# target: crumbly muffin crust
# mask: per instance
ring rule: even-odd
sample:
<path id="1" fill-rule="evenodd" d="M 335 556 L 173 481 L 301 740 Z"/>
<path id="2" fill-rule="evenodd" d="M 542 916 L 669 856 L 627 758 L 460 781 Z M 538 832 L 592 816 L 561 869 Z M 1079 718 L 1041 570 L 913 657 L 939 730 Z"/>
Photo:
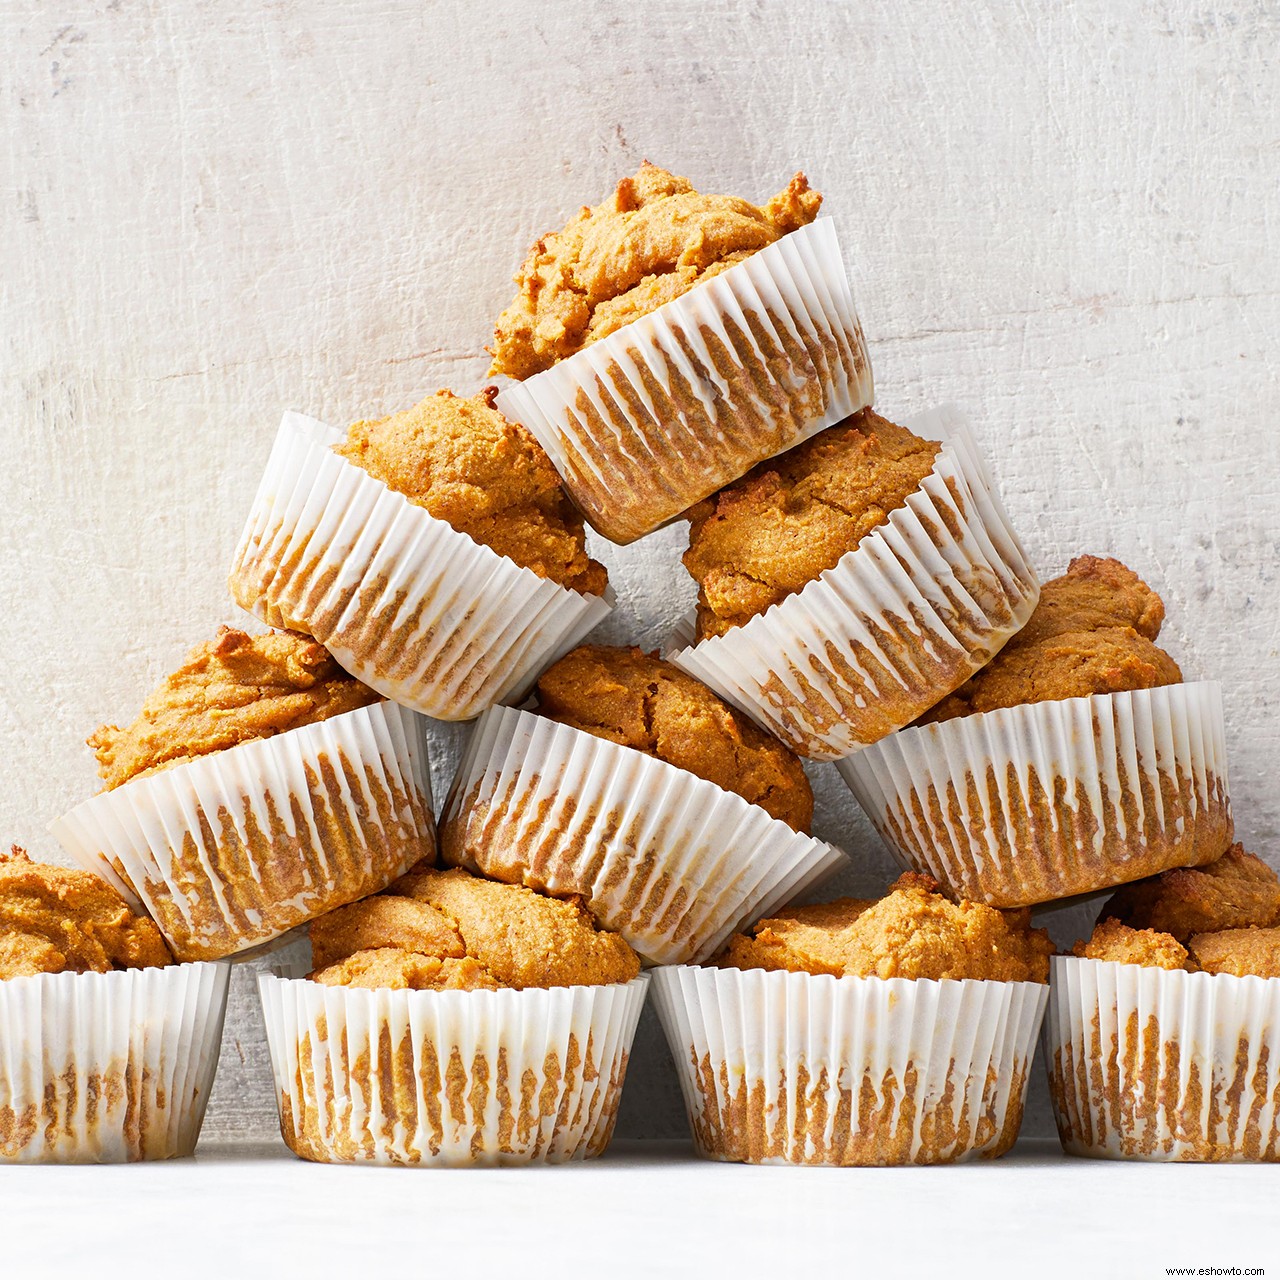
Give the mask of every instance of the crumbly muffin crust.
<path id="1" fill-rule="evenodd" d="M 954 903 L 940 894 L 936 881 L 916 873 L 905 873 L 880 900 L 840 899 L 829 903 L 793 908 L 778 917 L 759 921 L 746 932 L 733 935 L 717 963 L 724 967 L 781 970 L 840 976 L 923 979 L 969 979 L 1047 982 L 1052 946 L 1044 930 L 1031 929 L 1029 911 L 1002 911 L 969 901 Z"/>
<path id="2" fill-rule="evenodd" d="M 497 390 L 492 386 L 467 399 L 443 389 L 407 410 L 380 419 L 356 422 L 336 452 L 454 529 L 541 576 L 581 593 L 602 594 L 608 582 L 605 567 L 587 556 L 583 520 L 570 501 L 546 453 L 524 426 L 507 420 L 493 405 Z"/>
<path id="3" fill-rule="evenodd" d="M 1172 970 L 1187 968 L 1187 950 L 1169 934 L 1149 929 L 1135 929 L 1111 918 L 1099 922 L 1089 939 L 1075 943 L 1072 953 L 1075 957 L 1106 962 L 1141 965 Z"/>
<path id="4" fill-rule="evenodd" d="M 1280 928 L 1260 928 L 1254 927 L 1222 930 L 1193 936 L 1187 944 L 1191 957 L 1202 971 L 1215 974 L 1228 974 L 1240 977 L 1253 976 L 1268 978 L 1280 978 Z"/>
<path id="5" fill-rule="evenodd" d="M 135 914 L 109 884 L 86 871 L 33 862 L 16 844 L 8 854 L 0 853 L 0 980 L 46 973 L 77 972 L 106 972 L 116 969 L 167 966 L 171 961 L 170 951 L 152 920 Z"/>
<path id="6" fill-rule="evenodd" d="M 1202 867 L 1174 869 L 1121 887 L 1106 903 L 1100 916 L 1132 927 L 1165 933 L 1184 943 L 1195 934 L 1221 930 L 1280 925 L 1280 876 L 1259 857 L 1245 851 L 1240 843 L 1235 843 L 1219 859 Z"/>
<path id="7" fill-rule="evenodd" d="M 808 832 L 812 821 L 814 797 L 798 757 L 703 685 L 666 661 L 639 649 L 586 645 L 572 651 L 544 673 L 537 685 L 537 714 L 668 762 L 755 803 L 800 832 Z"/>
<path id="8" fill-rule="evenodd" d="M 1182 682 L 1182 674 L 1175 660 L 1154 644 L 1165 615 L 1161 599 L 1140 578 L 1117 560 L 1086 555 L 1073 559 L 1064 575 L 1045 584 L 1030 620 L 985 667 L 916 722 L 931 723 L 1018 705 L 1100 694 L 1161 687 Z"/>
<path id="9" fill-rule="evenodd" d="M 620 936 L 600 929 L 578 899 L 554 899 L 520 886 L 485 880 L 460 869 L 438 870 L 422 867 L 411 870 L 380 894 L 316 919 L 310 926 L 314 969 L 312 980 L 331 985 L 425 989 L 475 989 L 548 987 L 626 983 L 639 974 L 639 958 Z"/>
<path id="10" fill-rule="evenodd" d="M 746 475 L 690 509 L 689 549 L 683 555 L 684 566 L 698 583 L 697 639 L 721 635 L 798 591 L 836 563 L 904 503 L 933 468 L 940 445 L 919 438 L 867 408 L 842 423 L 817 434 L 781 456 L 762 461 Z"/>
<path id="11" fill-rule="evenodd" d="M 735 197 L 701 194 L 688 181 L 646 162 L 634 176 L 620 180 L 611 196 L 594 207 L 585 206 L 561 229 L 536 241 L 515 278 L 517 294 L 495 325 L 492 372 L 523 380 L 578 352 L 582 348 L 663 305 L 817 217 L 822 198 L 799 172 L 785 189 L 761 207 Z"/>
<path id="12" fill-rule="evenodd" d="M 223 626 L 216 639 L 193 648 L 183 666 L 169 676 L 148 696 L 137 718 L 125 728 L 104 724 L 86 740 L 96 757 L 107 791 L 136 778 L 256 739 L 270 737 L 377 702 L 381 696 L 342 670 L 322 645 L 296 632 L 273 632 L 258 637 Z"/>

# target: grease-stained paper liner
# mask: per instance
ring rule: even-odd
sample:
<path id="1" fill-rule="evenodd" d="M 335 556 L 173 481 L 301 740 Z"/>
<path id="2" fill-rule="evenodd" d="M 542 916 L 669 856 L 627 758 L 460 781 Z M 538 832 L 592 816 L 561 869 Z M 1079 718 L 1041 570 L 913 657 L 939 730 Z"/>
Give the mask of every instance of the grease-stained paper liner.
<path id="1" fill-rule="evenodd" d="M 905 729 L 838 764 L 839 771 L 901 864 L 932 875 L 959 896 L 1004 907 L 1036 904 L 1103 889 L 1179 866 L 1205 864 L 1224 853 L 1233 838 L 1220 685 L 1213 681 L 1023 705 Z"/>
<path id="2" fill-rule="evenodd" d="M 678 963 L 710 957 L 733 930 L 792 901 L 845 862 L 842 851 L 801 833 L 736 794 L 663 761 L 525 711 L 497 707 L 479 721 L 446 803 L 440 831 L 442 860 L 503 881 L 519 883 L 553 895 L 581 894 L 593 915 L 652 963 Z"/>
<path id="3" fill-rule="evenodd" d="M 285 1142 L 297 1155 L 313 1161 L 438 1166 L 462 1166 L 552 1163 L 600 1155 L 612 1135 L 632 1041 L 648 983 L 646 975 L 626 984 L 495 991 L 421 991 L 332 987 L 302 979 L 263 974 L 258 978 Z"/>
<path id="4" fill-rule="evenodd" d="M 1062 1145 L 1069 1155 L 1159 1161 L 1280 1161 L 1280 979 L 1193 973 L 1059 956 L 1052 961 L 1051 995 L 1042 1037 L 1051 1097 Z"/>
<path id="5" fill-rule="evenodd" d="M 823 219 L 798 230 L 545 371 L 502 391 L 496 402 L 503 413 L 527 426 L 539 439 L 589 523 L 612 541 L 625 544 L 680 516 L 691 505 L 747 472 L 758 461 L 787 449 L 871 403 L 873 392 L 870 366 L 832 221 Z"/>
<path id="6" fill-rule="evenodd" d="M 797 592 L 722 635 L 695 643 L 688 625 L 674 639 L 685 646 L 668 655 L 674 664 L 707 684 L 801 754 L 824 761 L 845 757 L 909 723 L 983 666 L 1028 619 L 1038 599 L 1039 585 L 960 415 L 952 405 L 913 418 L 907 426 L 920 437 L 944 440 L 933 470 L 899 508 L 832 567 Z"/>
<path id="7" fill-rule="evenodd" d="M 392 700 L 442 720 L 467 720 L 495 702 L 522 699 L 529 684 L 610 612 L 612 595 L 588 596 L 545 579 L 457 531 L 332 451 L 344 434 L 302 415 L 286 412 L 231 570 L 228 584 L 237 602 L 268 624 L 310 632 L 351 673 Z"/>
<path id="8" fill-rule="evenodd" d="M 428 760 L 422 723 L 414 713 L 383 701 L 269 738 L 252 740 L 130 782 L 86 800 L 49 827 L 77 863 L 108 880 L 152 914 L 178 959 L 212 959 L 253 948 L 320 914 L 379 891 L 421 858 L 434 859 L 435 842 Z"/>
<path id="9" fill-rule="evenodd" d="M 1048 996 L 1045 984 L 1026 982 L 884 979 L 680 966 L 655 971 L 654 1001 L 674 1057 L 696 1146 L 703 1156 L 723 1161 L 840 1166 L 930 1164 L 1003 1155 L 1014 1143 L 1020 1126 L 1034 1047 Z"/>
<path id="10" fill-rule="evenodd" d="M 95 973 L 42 974 L 0 982 L 0 1163 L 99 1163 L 165 1159 L 193 1154 L 216 1070 L 228 987 L 228 965 L 189 964 L 176 966 Z"/>

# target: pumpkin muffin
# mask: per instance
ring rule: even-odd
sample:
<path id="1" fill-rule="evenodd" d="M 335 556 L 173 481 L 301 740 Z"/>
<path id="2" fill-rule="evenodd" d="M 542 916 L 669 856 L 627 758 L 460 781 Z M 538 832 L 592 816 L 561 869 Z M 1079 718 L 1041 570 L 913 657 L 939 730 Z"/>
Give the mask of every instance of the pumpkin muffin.
<path id="1" fill-rule="evenodd" d="M 721 635 L 788 597 L 835 565 L 871 531 L 887 522 L 891 513 L 903 505 L 933 468 L 940 445 L 919 438 L 867 408 L 843 423 L 822 432 L 780 456 L 768 460 L 689 511 L 689 547 L 682 560 L 698 584 L 697 639 Z"/>
<path id="2" fill-rule="evenodd" d="M 1001 1155 L 1013 1144 L 1020 1125 L 1036 1036 L 1045 1005 L 1052 944 L 1044 931 L 1030 928 L 1029 915 L 943 897 L 933 879 L 908 873 L 877 900 L 844 899 L 788 909 L 735 934 L 712 965 L 663 968 L 655 976 L 656 1003 L 679 1071 L 695 1143 L 702 1154 L 718 1160 L 818 1165 L 930 1164 Z"/>
<path id="3" fill-rule="evenodd" d="M 525 428 L 504 418 L 493 406 L 498 389 L 491 387 L 468 399 L 442 389 L 408 410 L 380 419 L 354 423 L 336 452 L 454 529 L 541 576 L 578 592 L 601 595 L 607 586 L 607 571 L 586 554 L 583 520 L 569 500 L 545 452 Z"/>
<path id="4" fill-rule="evenodd" d="M 1000 907 L 1033 905 L 1107 889 L 1175 868 L 1201 866 L 1222 856 L 1233 839 L 1220 688 L 1209 682 L 1184 683 L 1178 663 L 1156 644 L 1164 618 L 1163 602 L 1135 573 L 1114 559 L 1088 555 L 1075 558 L 1064 575 L 1045 584 L 1029 621 L 984 668 L 908 727 L 838 765 L 862 807 L 905 864 L 937 877 L 951 892 Z"/>
<path id="5" fill-rule="evenodd" d="M 436 870 L 424 867 L 411 871 L 380 894 L 321 917 L 310 926 L 314 970 L 311 980 L 329 985 L 423 989 L 488 989 L 598 985 L 629 982 L 640 973 L 639 958 L 619 935 L 602 931 L 579 901 L 553 899 L 519 886 L 485 880 L 458 869 Z"/>
<path id="6" fill-rule="evenodd" d="M 415 718 L 345 672 L 321 644 L 293 631 L 256 636 L 224 627 L 214 640 L 201 644 L 147 697 L 138 716 L 127 726 L 105 725 L 89 737 L 106 789 L 54 823 L 52 829 L 74 859 L 147 907 L 178 959 L 216 959 L 266 942 L 315 916 L 378 890 L 422 858 L 434 856 L 434 828 L 423 730 Z"/>
<path id="7" fill-rule="evenodd" d="M 761 207 L 736 197 L 700 194 L 688 180 L 646 162 L 634 176 L 620 180 L 612 195 L 595 207 L 584 207 L 559 231 L 537 240 L 516 276 L 517 295 L 495 324 L 492 372 L 520 380 L 533 376 L 691 289 L 816 218 L 823 197 L 810 189 L 803 173 L 797 173 L 785 189 Z"/>
<path id="8" fill-rule="evenodd" d="M 542 675 L 536 685 L 537 714 L 664 761 L 737 794 L 803 833 L 811 828 L 814 796 L 798 757 L 705 686 L 656 655 L 638 649 L 585 644 L 561 659 Z"/>

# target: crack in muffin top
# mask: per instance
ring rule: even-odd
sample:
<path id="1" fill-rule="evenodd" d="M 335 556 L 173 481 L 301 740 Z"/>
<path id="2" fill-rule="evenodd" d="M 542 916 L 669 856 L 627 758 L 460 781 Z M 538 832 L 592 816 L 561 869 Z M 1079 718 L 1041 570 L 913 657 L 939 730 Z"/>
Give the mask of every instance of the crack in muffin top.
<path id="1" fill-rule="evenodd" d="M 163 680 L 147 698 L 138 716 L 127 726 L 103 725 L 87 739 L 108 792 L 130 781 L 256 739 L 275 736 L 379 701 L 381 696 L 342 669 L 323 646 L 309 637 L 288 630 L 257 636 L 223 626 L 216 639 L 191 649 L 184 665 Z"/>
<path id="2" fill-rule="evenodd" d="M 814 221 L 823 199 L 810 189 L 803 173 L 797 173 L 785 189 L 760 207 L 737 197 L 700 194 L 688 180 L 644 161 L 636 175 L 620 180 L 613 194 L 594 207 L 585 206 L 561 229 L 537 240 L 514 279 L 519 291 L 495 324 L 491 372 L 522 380 L 543 371 L 645 314 L 649 313 L 798 228 Z"/>
<path id="3" fill-rule="evenodd" d="M 469 399 L 442 389 L 409 409 L 375 420 L 354 423 L 334 451 L 449 526 L 542 577 L 585 594 L 602 594 L 607 586 L 607 570 L 587 555 L 583 518 L 569 499 L 549 458 L 526 428 L 505 418 L 494 406 L 497 388 L 489 387 Z"/>

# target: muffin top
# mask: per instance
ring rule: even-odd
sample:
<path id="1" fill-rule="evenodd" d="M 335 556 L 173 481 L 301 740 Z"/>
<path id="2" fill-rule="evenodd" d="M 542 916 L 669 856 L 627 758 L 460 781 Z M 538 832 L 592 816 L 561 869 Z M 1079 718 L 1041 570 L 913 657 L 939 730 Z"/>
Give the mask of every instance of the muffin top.
<path id="1" fill-rule="evenodd" d="M 916 721 L 927 724 L 1023 704 L 1166 686 L 1182 682 L 1179 665 L 1154 643 L 1165 617 L 1162 601 L 1140 578 L 1117 560 L 1084 555 L 1071 561 L 1066 574 L 1045 584 L 1030 620 L 985 667 Z"/>
<path id="2" fill-rule="evenodd" d="M 165 966 L 171 962 L 171 955 L 156 925 L 150 919 L 134 914 L 118 893 L 104 881 L 86 871 L 33 862 L 16 844 L 8 855 L 0 854 L 0 979 L 66 972 L 106 972 L 116 969 Z"/>
<path id="3" fill-rule="evenodd" d="M 697 639 L 721 635 L 794 593 L 835 564 L 906 501 L 932 469 L 940 447 L 866 409 L 781 455 L 760 463 L 740 479 L 690 509 L 689 546 L 682 563 L 698 583 Z"/>
<path id="4" fill-rule="evenodd" d="M 1106 903 L 1090 939 L 1075 944 L 1073 955 L 1087 959 L 1243 976 L 1280 977 L 1280 878 L 1268 865 L 1236 844 L 1217 860 L 1203 867 L 1175 869 L 1123 887 Z"/>
<path id="5" fill-rule="evenodd" d="M 666 661 L 636 648 L 584 645 L 572 651 L 546 671 L 537 683 L 537 712 L 541 716 L 655 757 L 737 794 L 801 832 L 809 831 L 813 813 L 813 793 L 799 760 L 790 750 L 718 697 L 712 690 Z"/>
<path id="6" fill-rule="evenodd" d="M 535 243 L 515 278 L 518 294 L 496 322 L 491 372 L 522 380 L 547 369 L 591 343 L 672 300 L 815 218 L 822 199 L 798 172 L 787 187 L 761 208 L 736 197 L 699 194 L 687 180 L 645 162 L 633 177 L 621 179 L 612 195 L 595 207 L 582 207 L 559 232 L 549 233 Z"/>
<path id="7" fill-rule="evenodd" d="M 103 725 L 88 739 L 108 791 L 136 778 L 223 750 L 249 740 L 274 736 L 378 701 L 381 696 L 342 670 L 323 646 L 296 632 L 275 632 L 257 636 L 223 626 L 216 639 L 193 648 L 184 665 L 166 679 L 148 696 L 138 717 L 125 728 Z"/>
<path id="8" fill-rule="evenodd" d="M 608 582 L 605 567 L 587 556 L 583 520 L 569 500 L 548 457 L 532 435 L 522 425 L 508 421 L 492 404 L 498 390 L 490 387 L 467 399 L 442 389 L 411 408 L 384 418 L 354 423 L 336 452 L 454 529 L 546 579 L 579 592 L 602 595 Z"/>
<path id="9" fill-rule="evenodd" d="M 785 970 L 837 976 L 924 979 L 967 979 L 1047 982 L 1052 946 L 1045 931 L 1031 928 L 1029 910 L 1005 911 L 966 901 L 954 903 L 939 892 L 937 882 L 926 876 L 906 872 L 880 900 L 839 899 L 828 903 L 793 908 L 778 917 L 759 921 L 746 932 L 733 935 L 717 963 L 722 967 Z"/>
<path id="10" fill-rule="evenodd" d="M 1100 918 L 1114 920 L 1138 930 L 1155 930 L 1184 942 L 1196 934 L 1231 929 L 1280 925 L 1280 878 L 1270 866 L 1237 843 L 1218 859 L 1202 867 L 1177 868 L 1121 887 L 1104 905 Z"/>
<path id="11" fill-rule="evenodd" d="M 318 918 L 310 926 L 314 970 L 310 979 L 329 985 L 444 990 L 548 987 L 624 983 L 636 978 L 641 966 L 637 955 L 620 935 L 601 930 L 578 898 L 553 899 L 521 886 L 486 880 L 459 869 L 435 870 L 420 864 L 381 893 Z"/>

